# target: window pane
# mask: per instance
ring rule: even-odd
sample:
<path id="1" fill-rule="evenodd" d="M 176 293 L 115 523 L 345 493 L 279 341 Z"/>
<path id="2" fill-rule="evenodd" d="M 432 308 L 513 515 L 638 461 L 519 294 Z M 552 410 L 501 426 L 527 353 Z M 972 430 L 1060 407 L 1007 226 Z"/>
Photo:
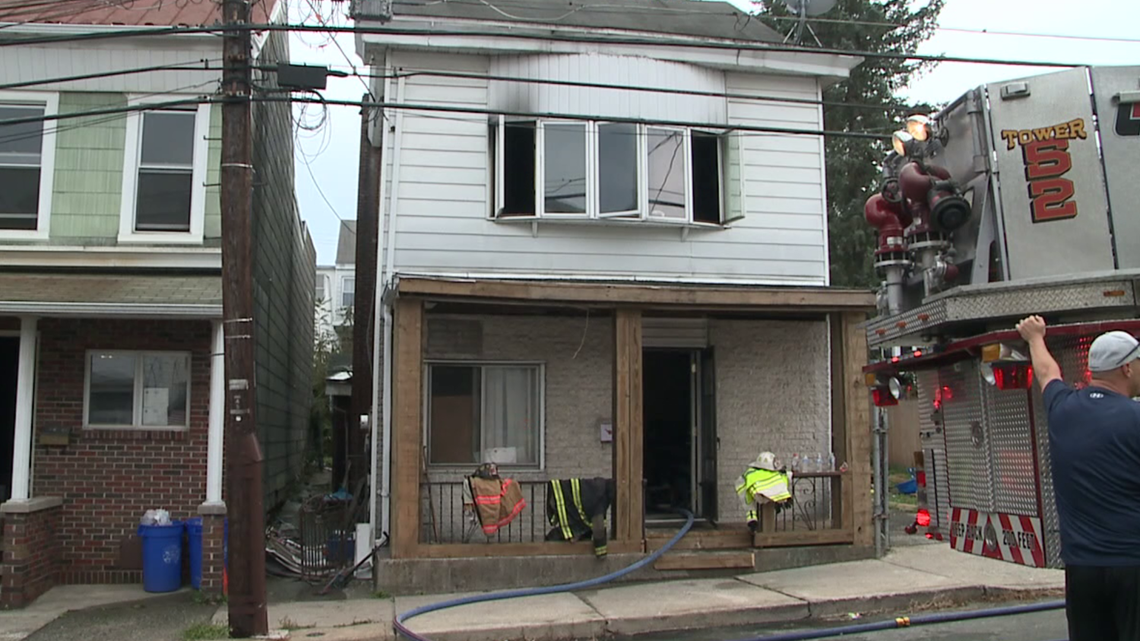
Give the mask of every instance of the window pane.
<path id="1" fill-rule="evenodd" d="M 189 358 L 181 355 L 144 356 L 143 365 L 142 417 L 142 426 L 187 426 L 187 402 L 189 374 Z"/>
<path id="2" fill-rule="evenodd" d="M 316 302 L 320 302 L 325 300 L 326 293 L 325 292 L 325 280 L 323 276 L 318 276 L 316 280 L 315 295 Z"/>
<path id="3" fill-rule="evenodd" d="M 429 412 L 429 442 L 430 464 L 474 464 L 478 462 L 480 446 L 480 371 L 479 367 L 432 365 L 430 369 Z"/>
<path id="4" fill-rule="evenodd" d="M 685 207 L 685 184 L 686 162 L 683 133 L 679 131 L 649 128 L 647 137 L 648 157 L 649 214 L 653 216 L 684 220 L 686 216 Z"/>
<path id="5" fill-rule="evenodd" d="M 538 444 L 539 436 L 538 411 L 537 370 L 533 368 L 507 367 L 487 367 L 485 373 L 486 388 L 483 421 L 483 461 L 492 460 L 506 464 L 538 465 Z"/>
<path id="6" fill-rule="evenodd" d="M 191 112 L 149 112 L 143 114 L 143 122 L 141 164 L 144 166 L 191 167 L 193 158 L 195 114 Z"/>
<path id="7" fill-rule="evenodd" d="M 637 158 L 637 129 L 635 124 L 599 124 L 598 154 L 600 212 L 607 213 L 632 211 L 637 209 L 638 187 Z"/>
<path id="8" fill-rule="evenodd" d="M 40 171 L 38 167 L 30 168 L 4 167 L 0 165 L 0 229 L 13 230 L 35 230 L 37 226 L 39 199 L 39 187 Z"/>
<path id="9" fill-rule="evenodd" d="M 693 132 L 691 136 L 692 155 L 693 217 L 695 222 L 721 223 L 721 195 L 720 150 L 718 137 L 712 134 Z"/>
<path id="10" fill-rule="evenodd" d="M 342 307 L 350 307 L 354 306 L 355 280 L 354 278 L 347 278 L 343 281 L 342 298 Z"/>
<path id="11" fill-rule="evenodd" d="M 497 204 L 501 209 L 500 215 L 506 216 L 517 215 L 533 216 L 535 212 L 535 138 L 536 132 L 534 123 L 517 123 L 507 122 L 504 128 L 504 148 L 501 152 L 504 156 L 504 203 Z"/>
<path id="12" fill-rule="evenodd" d="M 545 165 L 544 178 L 544 210 L 549 213 L 586 213 L 586 141 L 584 124 L 551 124 L 544 127 L 545 134 L 544 161 Z"/>
<path id="13" fill-rule="evenodd" d="M 188 171 L 161 171 L 139 170 L 136 208 L 136 229 L 140 231 L 175 231 L 188 232 L 190 228 L 190 214 L 192 183 L 192 174 Z"/>
<path id="14" fill-rule="evenodd" d="M 129 426 L 133 424 L 133 410 L 136 358 L 131 355 L 103 354 L 91 354 L 90 359 L 88 413 L 88 423 L 92 425 L 116 425 Z"/>
<path id="15" fill-rule="evenodd" d="M 0 164 L 16 164 L 39 165 L 42 147 L 43 120 L 30 123 L 0 126 Z M 0 120 L 19 119 L 44 116 L 44 107 L 0 105 Z"/>

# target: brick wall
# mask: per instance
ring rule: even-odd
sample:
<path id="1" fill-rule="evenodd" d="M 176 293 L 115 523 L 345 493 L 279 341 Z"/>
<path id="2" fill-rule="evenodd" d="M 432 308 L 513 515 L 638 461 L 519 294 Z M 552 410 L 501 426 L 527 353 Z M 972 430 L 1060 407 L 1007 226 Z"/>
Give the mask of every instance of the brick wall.
<path id="1" fill-rule="evenodd" d="M 786 459 L 793 453 L 830 453 L 830 399 L 828 335 L 826 322 L 711 320 L 710 341 L 714 348 L 717 394 L 717 434 L 720 440 L 718 455 L 718 504 L 720 520 L 728 524 L 743 522 L 743 512 L 734 488 L 736 479 L 762 450 L 769 450 Z"/>
<path id="2" fill-rule="evenodd" d="M 0 608 L 16 608 L 26 606 L 56 584 L 60 568 L 59 532 L 61 523 L 61 508 L 55 507 L 35 512 L 15 514 L 5 514 L 1 517 L 3 525 L 2 547 L 3 563 L 0 567 Z"/>
<path id="3" fill-rule="evenodd" d="M 307 454 L 312 380 L 312 357 L 314 326 L 315 250 L 305 226 L 300 220 L 294 196 L 294 167 L 291 105 L 284 103 L 258 103 L 253 106 L 253 162 L 256 172 L 253 200 L 253 260 L 255 305 L 256 415 L 264 458 L 263 485 L 267 510 L 283 501 L 289 484 L 301 474 Z M 277 32 L 270 34 L 258 60 L 262 65 L 288 60 L 287 33 Z M 257 83 L 269 87 L 276 86 L 276 73 L 263 72 Z"/>
<path id="4" fill-rule="evenodd" d="M 71 442 L 65 447 L 35 445 L 33 488 L 36 496 L 60 497 L 64 500 L 58 532 L 62 564 L 61 583 L 127 583 L 140 581 L 139 569 L 119 547 L 135 533 L 139 519 L 147 509 L 168 509 L 175 519 L 194 517 L 204 498 L 208 428 L 211 328 L 209 321 L 161 321 L 42 319 L 37 387 L 36 429 L 68 428 Z M 86 350 L 163 350 L 191 352 L 190 430 L 186 431 L 84 430 L 83 419 Z"/>

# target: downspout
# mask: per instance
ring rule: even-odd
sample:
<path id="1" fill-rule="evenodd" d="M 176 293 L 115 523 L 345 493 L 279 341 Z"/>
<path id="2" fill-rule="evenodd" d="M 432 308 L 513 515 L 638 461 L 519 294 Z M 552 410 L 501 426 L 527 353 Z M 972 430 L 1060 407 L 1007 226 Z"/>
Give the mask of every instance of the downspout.
<path id="1" fill-rule="evenodd" d="M 370 484 L 372 488 L 372 497 L 369 503 L 369 526 L 372 549 L 376 546 L 379 519 L 379 533 L 387 533 L 387 514 L 386 509 L 387 485 L 384 478 L 379 478 L 379 455 L 387 452 L 387 445 L 379 442 L 382 432 L 380 423 L 387 424 L 385 419 L 377 420 L 382 412 L 386 412 L 387 403 L 381 403 L 380 396 L 388 387 L 388 382 L 384 377 L 387 371 L 389 345 L 384 333 L 387 327 L 387 308 L 384 302 L 385 288 L 381 277 L 383 263 L 378 253 L 375 265 L 374 316 L 379 321 L 373 323 L 373 345 L 382 344 L 383 355 L 374 349 L 372 355 L 372 401 L 370 409 Z M 372 113 L 380 122 L 380 168 L 378 180 L 377 205 L 382 220 L 387 214 L 385 202 L 387 167 L 387 128 L 384 122 L 385 112 L 382 107 Z M 379 100 L 383 100 L 388 92 L 389 79 L 385 79 Z M 381 496 L 381 509 L 377 509 L 377 495 Z M 383 69 L 387 69 L 387 53 Z M 382 227 L 377 230 L 379 238 L 382 233 Z"/>
<path id="2" fill-rule="evenodd" d="M 390 532 L 391 514 L 391 499 L 390 494 L 392 457 L 391 452 L 392 418 L 392 349 L 393 331 L 390 298 L 395 280 L 394 271 L 396 218 L 398 209 L 401 151 L 403 132 L 403 110 L 395 114 L 395 135 L 391 154 L 392 162 L 392 188 L 389 206 L 385 214 L 385 222 L 387 226 L 387 237 L 385 246 L 384 281 L 383 295 L 377 297 L 378 303 L 383 305 L 382 314 L 384 331 L 382 372 L 384 381 L 382 395 L 382 445 L 385 462 L 382 473 L 381 488 L 381 529 L 386 534 Z M 396 102 L 404 100 L 406 79 L 401 77 L 398 82 Z M 386 163 L 381 170 L 381 202 L 383 202 L 387 180 L 384 170 Z M 384 125 L 382 136 L 383 143 L 386 147 L 389 129 Z M 386 56 L 385 69 L 391 69 Z M 390 88 L 389 79 L 386 83 L 386 94 Z"/>

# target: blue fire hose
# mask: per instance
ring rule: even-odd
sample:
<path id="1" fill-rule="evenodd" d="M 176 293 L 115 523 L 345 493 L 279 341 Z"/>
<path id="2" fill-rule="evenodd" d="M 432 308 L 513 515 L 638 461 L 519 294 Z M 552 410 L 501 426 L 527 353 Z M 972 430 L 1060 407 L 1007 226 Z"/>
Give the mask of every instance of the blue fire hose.
<path id="1" fill-rule="evenodd" d="M 668 543 L 647 557 L 625 568 L 603 576 L 579 582 L 538 588 L 526 588 L 464 597 L 419 607 L 398 615 L 393 624 L 396 633 L 414 641 L 431 641 L 431 639 L 409 629 L 405 624 L 409 619 L 432 612 L 475 603 L 584 590 L 618 579 L 654 562 L 680 541 L 691 530 L 695 516 L 687 510 L 679 510 L 686 518 L 686 523 Z M 1063 600 L 1042 603 L 1011 606 L 964 612 L 938 613 L 913 617 L 901 617 L 888 621 L 850 625 L 823 630 L 799 631 L 738 640 L 743 641 L 800 641 L 932 624 L 1031 613 L 1064 608 L 1065 604 Z"/>

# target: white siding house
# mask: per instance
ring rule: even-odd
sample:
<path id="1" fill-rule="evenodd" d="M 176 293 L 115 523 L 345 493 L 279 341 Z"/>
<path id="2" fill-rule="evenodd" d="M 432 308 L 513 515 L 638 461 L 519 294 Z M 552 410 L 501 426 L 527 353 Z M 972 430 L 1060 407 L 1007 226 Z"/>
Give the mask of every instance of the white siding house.
<path id="1" fill-rule="evenodd" d="M 729 524 L 721 533 L 748 537 L 733 488 L 734 477 L 764 448 L 786 458 L 801 451 L 851 461 L 852 476 L 826 483 L 828 493 L 863 493 L 866 454 L 844 422 L 866 399 L 834 393 L 860 365 L 841 356 L 871 300 L 869 293 L 829 289 L 821 89 L 847 75 L 860 59 L 781 47 L 779 35 L 724 3 L 683 0 L 621 0 L 566 12 L 540 0 L 513 2 L 509 18 L 486 3 L 394 4 L 395 16 L 368 14 L 369 2 L 357 4 L 358 52 L 373 66 L 373 95 L 387 105 L 368 135 L 381 152 L 379 272 L 376 370 L 384 375 L 374 405 L 379 498 L 374 525 L 392 536 L 393 558 L 479 556 L 461 513 L 446 505 L 477 464 L 491 460 L 529 491 L 526 523 L 496 539 L 538 547 L 502 549 L 504 554 L 560 553 L 545 531 L 543 486 L 549 479 L 603 477 L 615 480 L 613 550 L 645 551 L 653 529 L 680 508 L 705 521 Z M 861 511 L 840 516 L 818 496 L 833 533 L 826 542 L 866 545 Z M 770 520 L 765 546 L 791 540 Z"/>

